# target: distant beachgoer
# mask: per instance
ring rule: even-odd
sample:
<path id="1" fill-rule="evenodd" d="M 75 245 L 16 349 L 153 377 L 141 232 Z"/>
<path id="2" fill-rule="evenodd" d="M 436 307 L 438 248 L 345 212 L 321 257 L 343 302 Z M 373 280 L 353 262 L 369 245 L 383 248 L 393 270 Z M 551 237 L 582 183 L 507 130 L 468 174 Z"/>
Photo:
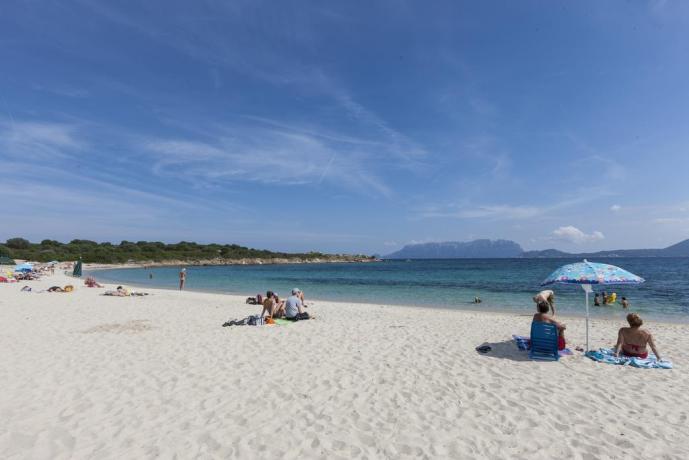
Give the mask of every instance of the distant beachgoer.
<path id="1" fill-rule="evenodd" d="M 179 274 L 179 290 L 183 290 L 184 288 L 185 283 L 186 279 L 186 268 L 182 268 Z"/>
<path id="2" fill-rule="evenodd" d="M 482 301 L 477 295 L 474 299 L 474 303 L 477 304 L 481 303 Z"/>
<path id="3" fill-rule="evenodd" d="M 546 302 L 549 306 L 552 311 L 552 314 L 555 315 L 554 298 L 554 291 L 550 290 L 543 290 L 533 297 L 533 300 L 537 305 L 542 302 Z"/>
<path id="4" fill-rule="evenodd" d="M 623 308 L 626 309 L 629 307 L 629 301 L 625 298 L 627 297 L 622 297 L 621 302 Z"/>
<path id="5" fill-rule="evenodd" d="M 552 315 L 548 315 L 551 305 L 546 301 L 542 301 L 537 304 L 537 313 L 533 317 L 533 322 L 539 322 L 550 323 L 555 325 L 558 331 L 558 350 L 563 350 L 566 346 L 564 331 L 566 328 L 565 324 L 559 322 L 553 319 Z"/>
<path id="6" fill-rule="evenodd" d="M 303 305 L 300 297 L 299 296 L 300 291 L 296 288 L 292 290 L 292 295 L 286 299 L 285 304 L 285 316 L 289 319 L 294 319 L 299 315 L 303 314 Z"/>
<path id="7" fill-rule="evenodd" d="M 600 306 L 600 296 L 597 292 L 594 297 L 594 306 Z"/>
<path id="8" fill-rule="evenodd" d="M 648 344 L 659 361 L 661 357 L 657 350 L 651 333 L 641 328 L 643 321 L 637 313 L 630 313 L 626 316 L 630 327 L 624 327 L 619 329 L 617 342 L 614 349 L 615 356 L 621 352 L 624 356 L 636 357 L 644 359 L 648 357 L 647 346 Z"/>
<path id="9" fill-rule="evenodd" d="M 47 292 L 64 292 L 63 288 L 59 286 L 53 286 L 49 288 L 48 287 Z"/>
<path id="10" fill-rule="evenodd" d="M 94 287 L 100 288 L 104 287 L 104 286 L 97 282 L 95 278 L 91 276 L 90 276 L 88 277 L 87 277 L 84 283 L 87 287 L 95 288 Z"/>
<path id="11" fill-rule="evenodd" d="M 607 305 L 607 301 L 608 297 L 606 291 L 603 291 L 601 295 L 602 299 L 602 303 L 603 305 Z"/>
<path id="12" fill-rule="evenodd" d="M 614 292 L 607 297 L 607 299 L 606 303 L 608 304 L 612 304 L 616 303 L 617 296 L 618 295 Z"/>
<path id="13" fill-rule="evenodd" d="M 153 279 L 153 273 L 151 273 L 153 272 L 149 273 L 149 279 Z"/>

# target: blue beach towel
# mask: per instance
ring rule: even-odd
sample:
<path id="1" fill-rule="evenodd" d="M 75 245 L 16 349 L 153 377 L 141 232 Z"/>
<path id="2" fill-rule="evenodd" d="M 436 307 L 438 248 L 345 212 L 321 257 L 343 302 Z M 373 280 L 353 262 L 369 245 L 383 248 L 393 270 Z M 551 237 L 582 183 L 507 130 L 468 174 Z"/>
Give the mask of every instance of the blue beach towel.
<path id="1" fill-rule="evenodd" d="M 516 344 L 519 350 L 524 351 L 528 351 L 530 347 L 530 337 L 526 336 L 514 335 L 512 337 Z M 563 349 L 558 352 L 560 356 L 567 356 L 575 354 L 568 348 Z"/>
<path id="2" fill-rule="evenodd" d="M 653 368 L 668 369 L 672 369 L 673 365 L 672 362 L 666 360 L 660 361 L 651 353 L 645 359 L 633 357 L 621 356 L 614 356 L 613 349 L 607 348 L 601 348 L 597 350 L 591 350 L 586 353 L 586 356 L 595 361 L 608 364 L 623 365 L 628 365 L 633 367 L 649 369 Z"/>

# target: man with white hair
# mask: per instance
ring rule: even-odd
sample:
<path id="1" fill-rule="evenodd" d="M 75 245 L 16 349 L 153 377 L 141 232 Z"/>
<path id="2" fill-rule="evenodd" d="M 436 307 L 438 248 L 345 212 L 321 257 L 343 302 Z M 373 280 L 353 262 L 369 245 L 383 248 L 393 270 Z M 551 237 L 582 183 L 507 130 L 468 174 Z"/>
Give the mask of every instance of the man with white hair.
<path id="1" fill-rule="evenodd" d="M 300 295 L 299 295 L 301 291 L 297 288 L 292 289 L 292 295 L 286 299 L 285 304 L 285 314 L 286 318 L 290 319 L 294 319 L 300 316 L 304 313 L 303 308 L 303 304 Z"/>

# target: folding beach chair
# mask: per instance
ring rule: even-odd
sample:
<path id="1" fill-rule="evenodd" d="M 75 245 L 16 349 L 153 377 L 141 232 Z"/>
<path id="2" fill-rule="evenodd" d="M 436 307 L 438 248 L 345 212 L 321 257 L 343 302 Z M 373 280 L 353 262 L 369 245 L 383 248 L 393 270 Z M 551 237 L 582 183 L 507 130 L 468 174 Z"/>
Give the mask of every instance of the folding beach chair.
<path id="1" fill-rule="evenodd" d="M 558 345 L 558 331 L 556 326 L 552 323 L 538 322 L 532 322 L 531 329 L 531 348 L 529 354 L 529 359 L 544 360 L 550 360 L 555 361 L 559 360 Z"/>

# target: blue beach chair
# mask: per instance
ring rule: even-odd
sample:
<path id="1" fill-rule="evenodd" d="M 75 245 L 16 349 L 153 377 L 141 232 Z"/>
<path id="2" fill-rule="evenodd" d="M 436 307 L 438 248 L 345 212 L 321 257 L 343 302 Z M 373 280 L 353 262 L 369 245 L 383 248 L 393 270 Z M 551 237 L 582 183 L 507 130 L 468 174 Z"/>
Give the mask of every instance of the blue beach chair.
<path id="1" fill-rule="evenodd" d="M 558 332 L 557 328 L 554 324 L 542 322 L 532 322 L 531 329 L 531 348 L 529 354 L 530 359 L 555 361 L 559 360 L 558 345 Z"/>

